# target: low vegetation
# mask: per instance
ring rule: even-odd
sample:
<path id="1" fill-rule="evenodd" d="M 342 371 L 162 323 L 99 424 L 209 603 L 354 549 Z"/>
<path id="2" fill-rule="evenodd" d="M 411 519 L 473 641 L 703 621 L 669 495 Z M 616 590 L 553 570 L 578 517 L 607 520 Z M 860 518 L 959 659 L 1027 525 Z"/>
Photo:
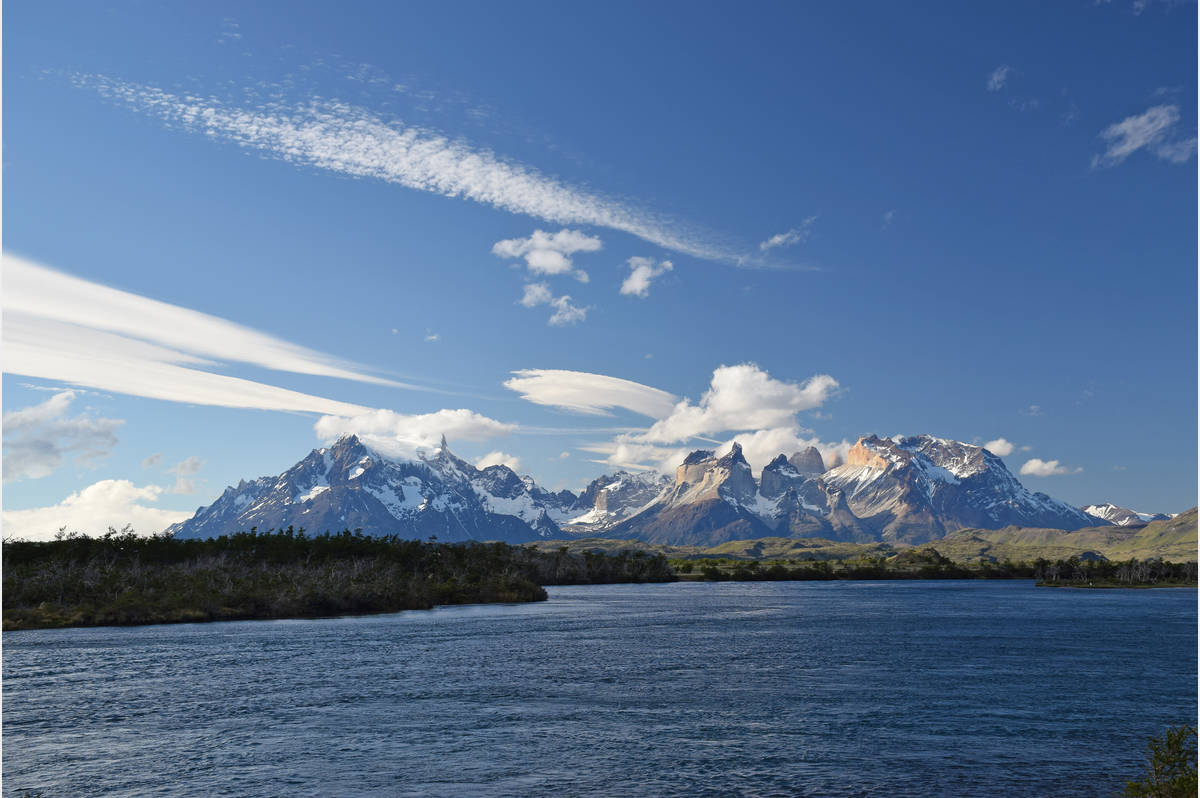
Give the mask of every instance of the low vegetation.
<path id="1" fill-rule="evenodd" d="M 1193 726 L 1186 725 L 1167 729 L 1161 738 L 1150 738 L 1147 746 L 1145 771 L 1141 779 L 1127 782 L 1123 794 L 1129 798 L 1196 798 L 1198 787 L 1197 758 L 1197 729 Z"/>
<path id="2" fill-rule="evenodd" d="M 561 549 L 545 552 L 498 543 L 451 544 L 370 537 L 352 531 L 309 537 L 301 529 L 261 534 L 254 530 L 209 540 L 177 540 L 167 537 L 138 537 L 128 529 L 95 538 L 74 535 L 50 542 L 6 541 L 3 546 L 4 629 L 305 617 L 421 609 L 443 604 L 540 601 L 547 597 L 542 585 L 666 581 L 674 578 L 664 557 L 638 552 L 605 555 Z"/>

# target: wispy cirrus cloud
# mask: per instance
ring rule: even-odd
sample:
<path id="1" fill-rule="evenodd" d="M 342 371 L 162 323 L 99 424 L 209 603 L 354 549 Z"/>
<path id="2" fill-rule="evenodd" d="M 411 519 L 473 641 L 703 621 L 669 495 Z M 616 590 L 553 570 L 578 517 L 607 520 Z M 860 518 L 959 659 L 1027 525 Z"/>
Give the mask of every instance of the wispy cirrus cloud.
<path id="1" fill-rule="evenodd" d="M 672 220 L 622 201 L 574 187 L 529 165 L 518 163 L 429 129 L 385 119 L 364 108 L 337 102 L 316 100 L 303 104 L 268 103 L 254 108 L 235 107 L 214 98 L 168 92 L 158 88 L 96 75 L 75 74 L 73 83 L 172 125 L 213 139 L 235 143 L 274 158 L 354 177 L 372 178 L 447 197 L 464 198 L 503 210 L 561 224 L 586 224 L 624 232 L 664 248 L 708 260 L 736 262 L 737 254 Z"/>
<path id="2" fill-rule="evenodd" d="M 776 248 L 789 246 L 807 241 L 812 232 L 812 227 L 818 218 L 816 214 L 803 220 L 799 226 L 790 229 L 782 233 L 776 234 L 759 244 L 760 251 L 765 252 Z"/>
<path id="3" fill-rule="evenodd" d="M 1171 104 L 1151 107 L 1141 114 L 1130 116 L 1104 129 L 1099 135 L 1108 144 L 1105 152 L 1094 156 L 1091 163 L 1093 169 L 1117 166 L 1131 155 L 1140 150 L 1145 150 L 1161 160 L 1173 163 L 1187 163 L 1197 150 L 1197 140 L 1195 136 L 1188 137 L 1179 131 L 1180 112 L 1178 106 Z"/>
<path id="4" fill-rule="evenodd" d="M 1012 70 L 1009 65 L 1005 64 L 997 67 L 988 75 L 986 85 L 988 92 L 997 92 L 1004 88 L 1007 83 L 1008 78 Z"/>

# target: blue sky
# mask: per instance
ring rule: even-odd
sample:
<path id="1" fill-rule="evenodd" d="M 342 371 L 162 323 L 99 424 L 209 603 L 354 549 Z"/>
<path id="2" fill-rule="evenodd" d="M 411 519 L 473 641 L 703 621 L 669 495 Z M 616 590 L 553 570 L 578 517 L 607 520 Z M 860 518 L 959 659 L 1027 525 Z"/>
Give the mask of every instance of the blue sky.
<path id="1" fill-rule="evenodd" d="M 4 9 L 5 523 L 127 519 L 143 530 L 211 501 L 228 483 L 282 471 L 331 434 L 353 430 L 416 447 L 441 430 L 464 458 L 513 461 L 548 487 L 573 487 L 616 467 L 667 467 L 679 451 L 743 441 L 752 460 L 809 441 L 834 457 L 861 434 L 928 434 L 993 445 L 1028 486 L 1074 503 L 1109 501 L 1141 510 L 1178 511 L 1196 504 L 1196 5 L 1114 0 L 1108 3 L 929 4 L 919 12 L 896 4 L 633 5 L 455 4 L 329 3 L 16 3 Z"/>

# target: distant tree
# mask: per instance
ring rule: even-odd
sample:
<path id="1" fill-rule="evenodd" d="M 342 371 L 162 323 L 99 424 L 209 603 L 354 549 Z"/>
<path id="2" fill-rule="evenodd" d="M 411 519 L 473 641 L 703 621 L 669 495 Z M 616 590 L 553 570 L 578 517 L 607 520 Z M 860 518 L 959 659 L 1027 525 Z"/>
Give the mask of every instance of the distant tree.
<path id="1" fill-rule="evenodd" d="M 1191 725 L 1168 728 L 1161 738 L 1150 738 L 1147 748 L 1145 772 L 1141 781 L 1128 781 L 1123 794 L 1130 798 L 1194 798 L 1197 794 L 1197 729 Z"/>

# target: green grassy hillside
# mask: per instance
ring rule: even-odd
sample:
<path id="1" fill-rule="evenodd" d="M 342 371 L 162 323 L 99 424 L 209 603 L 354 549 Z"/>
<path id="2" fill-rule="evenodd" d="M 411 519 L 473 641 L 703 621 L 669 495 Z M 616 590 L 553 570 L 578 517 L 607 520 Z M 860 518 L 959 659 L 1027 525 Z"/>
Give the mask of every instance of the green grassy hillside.
<path id="1" fill-rule="evenodd" d="M 1101 526 L 1072 531 L 1010 527 L 998 530 L 964 529 L 922 545 L 957 563 L 969 564 L 1010 562 L 1032 562 L 1038 559 L 1055 560 L 1090 554 L 1113 560 L 1161 558 L 1168 561 L 1185 562 L 1197 560 L 1197 510 L 1194 508 L 1170 520 L 1153 522 L 1142 527 Z M 637 541 L 590 538 L 562 541 L 544 541 L 530 545 L 542 551 L 554 551 L 565 548 L 571 553 L 590 551 L 609 553 L 633 551 L 661 554 L 670 559 L 795 560 L 839 561 L 890 558 L 905 549 L 885 543 L 849 543 L 816 538 L 767 537 L 758 539 L 729 541 L 712 547 L 655 545 Z"/>

